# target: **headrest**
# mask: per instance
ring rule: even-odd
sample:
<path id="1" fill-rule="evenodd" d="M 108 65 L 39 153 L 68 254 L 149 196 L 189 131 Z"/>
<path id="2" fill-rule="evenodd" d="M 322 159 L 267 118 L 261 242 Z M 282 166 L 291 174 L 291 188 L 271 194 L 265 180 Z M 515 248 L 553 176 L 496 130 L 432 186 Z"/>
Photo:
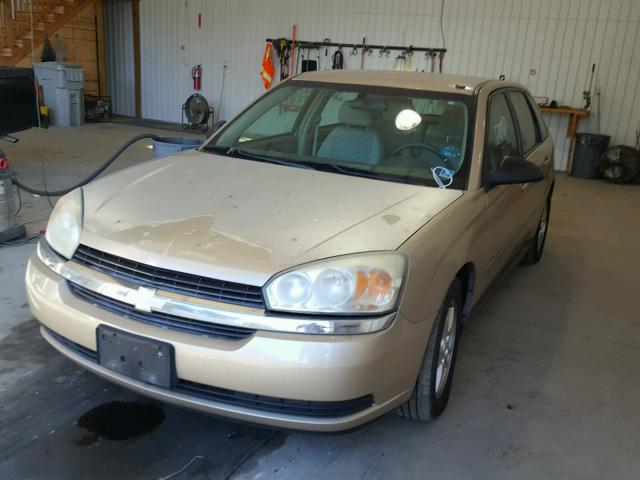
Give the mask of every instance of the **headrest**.
<path id="1" fill-rule="evenodd" d="M 370 126 L 373 122 L 373 116 L 371 111 L 366 109 L 364 105 L 356 100 L 343 102 L 339 112 L 339 119 L 341 123 L 353 126 L 366 127 Z"/>
<path id="2" fill-rule="evenodd" d="M 465 109 L 462 104 L 458 104 L 454 106 L 448 106 L 441 117 L 439 122 L 441 126 L 446 126 L 450 128 L 463 129 L 465 128 Z"/>
<path id="3" fill-rule="evenodd" d="M 394 99 L 386 101 L 386 109 L 382 116 L 383 120 L 392 122 L 395 121 L 397 114 L 401 111 L 407 109 L 414 109 L 412 102 L 408 99 Z"/>

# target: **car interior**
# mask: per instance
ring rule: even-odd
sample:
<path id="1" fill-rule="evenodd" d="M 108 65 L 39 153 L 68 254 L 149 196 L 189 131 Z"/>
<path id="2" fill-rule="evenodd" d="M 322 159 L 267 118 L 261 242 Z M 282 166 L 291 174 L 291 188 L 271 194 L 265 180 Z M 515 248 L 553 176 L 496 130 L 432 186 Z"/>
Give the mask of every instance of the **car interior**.
<path id="1" fill-rule="evenodd" d="M 455 176 L 463 167 L 467 140 L 468 108 L 463 102 L 449 99 L 380 94 L 305 88 L 299 88 L 261 113 L 232 140 L 231 146 L 265 156 L 310 163 L 338 165 L 352 169 L 424 180 L 445 187 L 451 185 Z"/>

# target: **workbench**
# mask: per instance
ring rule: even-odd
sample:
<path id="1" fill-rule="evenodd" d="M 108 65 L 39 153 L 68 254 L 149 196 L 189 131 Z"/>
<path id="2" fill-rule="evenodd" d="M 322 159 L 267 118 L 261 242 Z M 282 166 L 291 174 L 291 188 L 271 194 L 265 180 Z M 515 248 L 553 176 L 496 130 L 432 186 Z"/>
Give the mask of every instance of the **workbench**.
<path id="1" fill-rule="evenodd" d="M 585 118 L 589 115 L 589 111 L 582 108 L 562 107 L 558 107 L 554 108 L 546 106 L 540 106 L 540 110 L 544 113 L 548 113 L 565 114 L 569 115 L 569 119 L 566 137 L 570 139 L 570 145 L 568 155 L 566 171 L 571 172 L 573 151 L 574 147 L 576 133 L 580 119 Z"/>

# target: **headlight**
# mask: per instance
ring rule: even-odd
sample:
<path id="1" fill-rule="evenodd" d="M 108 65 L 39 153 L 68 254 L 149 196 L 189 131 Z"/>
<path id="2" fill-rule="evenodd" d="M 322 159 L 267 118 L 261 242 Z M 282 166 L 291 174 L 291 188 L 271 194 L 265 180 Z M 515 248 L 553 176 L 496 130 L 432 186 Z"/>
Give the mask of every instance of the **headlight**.
<path id="1" fill-rule="evenodd" d="M 351 255 L 316 262 L 301 266 L 277 275 L 264 286 L 264 294 L 268 308 L 272 310 L 304 313 L 373 314 L 385 313 L 395 309 L 404 279 L 407 265 L 406 256 L 399 252 L 376 252 L 365 254 Z"/>
<path id="2" fill-rule="evenodd" d="M 68 259 L 72 257 L 79 244 L 80 234 L 83 216 L 83 203 L 82 190 L 79 188 L 60 198 L 56 204 L 49 219 L 45 236 L 47 242 L 56 252 Z"/>

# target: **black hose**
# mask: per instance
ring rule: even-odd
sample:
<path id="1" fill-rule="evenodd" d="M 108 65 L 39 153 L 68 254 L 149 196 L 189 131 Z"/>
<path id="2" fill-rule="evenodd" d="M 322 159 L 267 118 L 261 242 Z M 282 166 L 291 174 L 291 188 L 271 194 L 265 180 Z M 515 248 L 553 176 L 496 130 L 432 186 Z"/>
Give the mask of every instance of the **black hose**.
<path id="1" fill-rule="evenodd" d="M 114 162 L 125 150 L 138 141 L 144 139 L 150 139 L 158 141 L 162 141 L 164 139 L 154 134 L 141 134 L 131 139 L 123 145 L 106 161 L 96 170 L 87 177 L 78 183 L 70 187 L 61 190 L 53 191 L 41 190 L 30 187 L 21 183 L 14 176 L 13 182 L 16 186 L 25 191 L 32 194 L 42 196 L 61 196 L 66 194 L 77 188 L 84 186 L 96 178 Z"/>

